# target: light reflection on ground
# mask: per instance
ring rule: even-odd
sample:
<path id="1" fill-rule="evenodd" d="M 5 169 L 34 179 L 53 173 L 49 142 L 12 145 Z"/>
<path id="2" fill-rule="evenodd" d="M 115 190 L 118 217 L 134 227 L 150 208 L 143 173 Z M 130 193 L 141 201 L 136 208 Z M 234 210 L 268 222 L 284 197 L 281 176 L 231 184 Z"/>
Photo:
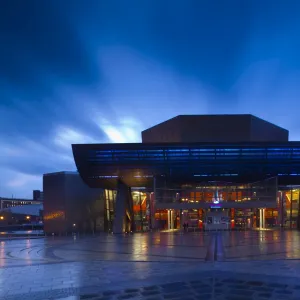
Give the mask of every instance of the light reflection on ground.
<path id="1" fill-rule="evenodd" d="M 0 242 L 0 299 L 56 299 L 66 297 L 76 297 L 68 299 L 75 299 L 80 294 L 89 294 L 89 290 L 97 292 L 97 299 L 102 291 L 145 287 L 157 284 L 157 293 L 167 293 L 162 285 L 166 282 L 188 281 L 182 285 L 182 289 L 189 289 L 196 299 L 197 289 L 193 286 L 193 282 L 204 276 L 230 276 L 234 278 L 245 278 L 242 284 L 248 287 L 247 282 L 261 277 L 262 285 L 266 285 L 265 281 L 269 279 L 273 282 L 281 281 L 290 284 L 293 279 L 300 281 L 300 234 L 296 231 L 246 231 L 242 232 L 194 233 L 167 232 L 150 234 L 115 235 L 103 235 L 91 237 L 55 237 L 35 239 L 7 240 Z M 216 290 L 203 279 L 202 286 L 207 285 L 208 294 Z M 286 286 L 288 295 L 293 295 L 294 299 L 298 299 L 292 287 Z M 257 292 L 250 292 L 254 295 L 248 299 L 259 299 Z M 143 299 L 143 290 L 139 290 L 136 297 Z M 207 294 L 208 299 L 217 295 Z M 281 278 L 274 278 L 278 273 Z M 276 289 L 269 292 L 275 293 Z"/>

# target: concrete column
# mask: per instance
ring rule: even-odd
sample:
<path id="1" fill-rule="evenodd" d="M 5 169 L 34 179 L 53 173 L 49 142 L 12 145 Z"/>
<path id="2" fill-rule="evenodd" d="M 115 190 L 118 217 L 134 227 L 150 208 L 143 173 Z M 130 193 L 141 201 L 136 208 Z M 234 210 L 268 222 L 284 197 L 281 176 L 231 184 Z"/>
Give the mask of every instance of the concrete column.
<path id="1" fill-rule="evenodd" d="M 129 209 L 128 205 L 130 200 L 128 196 L 129 190 L 128 188 L 123 182 L 119 181 L 118 183 L 116 200 L 115 205 L 115 217 L 113 223 L 113 232 L 116 233 L 121 233 L 125 232 L 127 226 L 126 221 L 127 216 L 126 215 L 126 208 Z"/>
<path id="2" fill-rule="evenodd" d="M 263 224 L 263 228 L 265 228 L 265 214 L 266 210 L 264 207 L 262 210 Z"/>
<path id="3" fill-rule="evenodd" d="M 259 208 L 259 228 L 262 229 L 263 227 L 263 215 L 262 210 L 263 209 Z"/>
<path id="4" fill-rule="evenodd" d="M 170 229 L 174 229 L 174 212 L 172 209 L 170 212 L 170 221 L 171 223 L 170 226 L 171 224 Z"/>
<path id="5" fill-rule="evenodd" d="M 167 227 L 168 230 L 171 229 L 171 223 L 170 225 L 171 221 L 170 223 L 171 216 L 171 212 L 169 209 L 167 212 L 167 219 L 168 217 L 167 222 L 168 222 Z"/>

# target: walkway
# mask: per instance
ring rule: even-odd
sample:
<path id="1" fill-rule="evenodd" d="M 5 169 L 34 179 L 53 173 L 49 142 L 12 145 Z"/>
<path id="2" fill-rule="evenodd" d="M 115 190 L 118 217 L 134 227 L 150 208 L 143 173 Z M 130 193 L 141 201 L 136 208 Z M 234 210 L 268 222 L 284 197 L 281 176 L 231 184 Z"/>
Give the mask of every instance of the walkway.
<path id="1" fill-rule="evenodd" d="M 40 239 L 0 241 L 0 299 L 71 299 L 198 299 L 246 299 L 300 299 L 300 233 L 290 231 L 250 231 L 248 232 L 199 233 L 161 233 L 125 235 L 103 235 L 99 237 L 59 238 L 44 238 Z"/>

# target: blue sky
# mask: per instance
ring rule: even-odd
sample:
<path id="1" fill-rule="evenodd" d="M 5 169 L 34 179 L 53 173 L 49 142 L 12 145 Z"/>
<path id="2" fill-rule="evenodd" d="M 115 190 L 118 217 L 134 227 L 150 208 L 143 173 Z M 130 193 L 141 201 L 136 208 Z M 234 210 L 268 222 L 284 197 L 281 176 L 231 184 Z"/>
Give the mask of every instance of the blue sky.
<path id="1" fill-rule="evenodd" d="M 6 0 L 1 2 L 0 17 L 0 196 L 31 197 L 32 189 L 42 188 L 42 173 L 66 170 L 75 170 L 70 143 L 105 142 L 139 142 L 141 130 L 179 114 L 234 113 L 251 113 L 289 129 L 291 140 L 300 140 L 299 96 L 300 92 L 300 4 L 298 0 L 275 1 L 263 0 L 193 0 L 63 0 Z"/>

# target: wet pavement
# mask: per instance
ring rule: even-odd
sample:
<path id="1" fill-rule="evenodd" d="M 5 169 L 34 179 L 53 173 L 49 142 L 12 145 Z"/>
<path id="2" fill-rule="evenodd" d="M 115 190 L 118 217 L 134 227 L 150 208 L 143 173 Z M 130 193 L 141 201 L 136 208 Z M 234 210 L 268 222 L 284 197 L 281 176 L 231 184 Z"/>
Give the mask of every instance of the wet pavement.
<path id="1" fill-rule="evenodd" d="M 248 232 L 188 233 L 163 233 L 122 235 L 102 235 L 95 237 L 55 237 L 35 239 L 11 240 L 0 240 L 0 299 L 135 299 L 224 299 L 229 300 L 246 299 L 300 299 L 300 233 L 296 231 L 246 231 Z"/>

